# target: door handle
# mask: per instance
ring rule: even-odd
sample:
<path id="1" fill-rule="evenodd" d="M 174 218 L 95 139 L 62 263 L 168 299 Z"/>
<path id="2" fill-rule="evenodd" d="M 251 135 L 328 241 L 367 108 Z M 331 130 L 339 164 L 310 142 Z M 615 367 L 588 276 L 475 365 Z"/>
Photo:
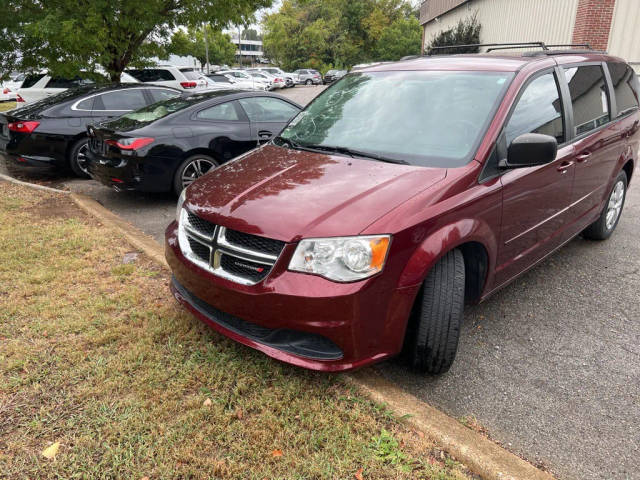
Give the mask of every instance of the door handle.
<path id="1" fill-rule="evenodd" d="M 258 132 L 258 134 L 259 138 L 265 140 L 269 139 L 273 136 L 272 132 L 264 130 L 262 130 Z"/>
<path id="2" fill-rule="evenodd" d="M 573 166 L 574 162 L 572 161 L 563 161 L 557 168 L 557 172 L 558 170 L 561 174 L 565 174 L 570 167 Z"/>
<path id="3" fill-rule="evenodd" d="M 576 156 L 577 161 L 580 163 L 588 161 L 591 155 L 591 152 L 585 151 L 577 155 Z"/>

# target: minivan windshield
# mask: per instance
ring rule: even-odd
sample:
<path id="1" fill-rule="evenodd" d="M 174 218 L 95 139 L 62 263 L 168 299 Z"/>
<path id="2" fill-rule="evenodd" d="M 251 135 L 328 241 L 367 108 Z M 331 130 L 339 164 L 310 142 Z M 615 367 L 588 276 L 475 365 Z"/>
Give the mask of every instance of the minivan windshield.
<path id="1" fill-rule="evenodd" d="M 347 75 L 315 99 L 309 106 L 293 119 L 276 140 L 276 144 L 373 158 L 384 161 L 431 167 L 451 167 L 462 166 L 470 161 L 514 74 L 505 72 L 451 71 L 396 71 L 392 72 L 360 72 Z"/>

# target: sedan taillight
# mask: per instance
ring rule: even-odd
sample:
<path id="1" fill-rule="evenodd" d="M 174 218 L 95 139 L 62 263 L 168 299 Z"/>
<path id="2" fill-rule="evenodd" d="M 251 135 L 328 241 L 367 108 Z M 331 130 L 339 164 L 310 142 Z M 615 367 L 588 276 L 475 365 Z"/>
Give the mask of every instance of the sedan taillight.
<path id="1" fill-rule="evenodd" d="M 4 88 L 3 93 L 3 94 L 7 95 L 6 94 L 10 93 L 10 89 L 8 88 Z"/>
<path id="2" fill-rule="evenodd" d="M 14 122 L 8 123 L 8 128 L 10 131 L 24 133 L 31 133 L 39 126 L 39 122 L 35 121 L 29 121 L 25 122 Z"/>
<path id="3" fill-rule="evenodd" d="M 26 103 L 24 99 L 18 94 L 16 97 L 16 102 L 19 103 Z"/>
<path id="4" fill-rule="evenodd" d="M 149 137 L 133 137 L 131 138 L 125 138 L 118 140 L 110 139 L 105 141 L 106 144 L 117 147 L 122 150 L 134 151 L 139 149 L 152 143 L 156 139 Z"/>
<path id="5" fill-rule="evenodd" d="M 184 88 L 186 89 L 191 88 L 196 88 L 197 84 L 196 82 L 192 81 L 188 82 L 181 82 L 180 85 Z"/>

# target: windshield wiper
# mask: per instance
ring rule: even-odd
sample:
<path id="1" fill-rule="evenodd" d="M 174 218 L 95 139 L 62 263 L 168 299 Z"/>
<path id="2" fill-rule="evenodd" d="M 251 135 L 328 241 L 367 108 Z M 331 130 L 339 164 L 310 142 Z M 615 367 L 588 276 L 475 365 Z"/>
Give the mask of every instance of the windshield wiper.
<path id="1" fill-rule="evenodd" d="M 299 148 L 305 150 L 313 151 L 330 152 L 344 154 L 354 157 L 360 157 L 373 159 L 388 163 L 408 165 L 408 162 L 401 160 L 385 157 L 372 152 L 367 152 L 340 146 L 306 144 L 302 145 L 298 144 L 293 148 Z"/>

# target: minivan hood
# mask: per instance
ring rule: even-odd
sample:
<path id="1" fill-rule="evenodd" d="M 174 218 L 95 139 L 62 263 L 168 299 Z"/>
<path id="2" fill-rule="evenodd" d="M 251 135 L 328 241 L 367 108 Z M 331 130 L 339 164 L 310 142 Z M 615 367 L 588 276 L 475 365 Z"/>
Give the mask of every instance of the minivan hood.
<path id="1" fill-rule="evenodd" d="M 447 169 L 418 167 L 392 164 L 371 160 L 303 151 L 268 145 L 238 160 L 229 162 L 197 180 L 187 190 L 185 206 L 202 218 L 229 228 L 289 242 L 302 238 L 356 235 L 381 216 L 413 196 L 445 178 Z"/>

